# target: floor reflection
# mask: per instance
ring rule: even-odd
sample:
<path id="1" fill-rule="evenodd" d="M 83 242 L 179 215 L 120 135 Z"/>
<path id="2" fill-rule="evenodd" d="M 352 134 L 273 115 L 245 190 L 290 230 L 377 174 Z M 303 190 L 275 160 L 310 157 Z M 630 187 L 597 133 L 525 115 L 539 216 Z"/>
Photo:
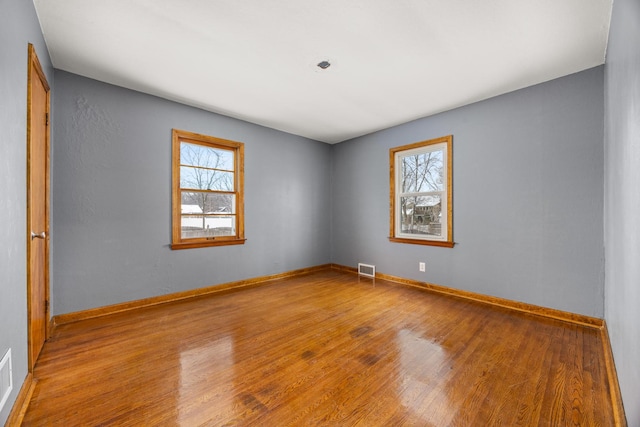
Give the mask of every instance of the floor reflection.
<path id="1" fill-rule="evenodd" d="M 234 375 L 234 342 L 232 336 L 226 336 L 201 346 L 183 351 L 180 355 L 180 396 L 178 421 L 180 426 L 192 426 L 215 421 L 216 417 L 233 418 L 234 410 L 234 394 L 230 389 L 233 383 Z"/>
<path id="2" fill-rule="evenodd" d="M 450 419 L 442 419 L 449 416 L 455 411 L 450 410 L 447 396 L 438 389 L 447 379 L 442 377 L 442 372 L 448 362 L 447 350 L 437 343 L 415 331 L 407 329 L 401 329 L 397 334 L 396 338 L 398 346 L 401 377 L 397 395 L 400 396 L 402 406 L 406 408 L 408 418 L 423 425 L 448 425 Z"/>

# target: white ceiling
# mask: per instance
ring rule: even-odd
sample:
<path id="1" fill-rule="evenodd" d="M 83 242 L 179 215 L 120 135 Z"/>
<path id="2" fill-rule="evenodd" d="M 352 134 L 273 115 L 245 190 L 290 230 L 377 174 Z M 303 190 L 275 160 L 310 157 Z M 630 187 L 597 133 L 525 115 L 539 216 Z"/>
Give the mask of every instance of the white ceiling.
<path id="1" fill-rule="evenodd" d="M 592 67 L 604 64 L 612 0 L 183 0 L 34 0 L 54 67 L 88 77 L 332 144 Z M 323 71 L 315 65 L 326 59 L 333 65 Z"/>

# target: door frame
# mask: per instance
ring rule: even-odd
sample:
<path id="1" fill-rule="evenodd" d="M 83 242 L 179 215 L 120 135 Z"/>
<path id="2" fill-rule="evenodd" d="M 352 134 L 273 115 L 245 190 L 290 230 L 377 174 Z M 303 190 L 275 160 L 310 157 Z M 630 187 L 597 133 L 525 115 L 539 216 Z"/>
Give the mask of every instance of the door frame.
<path id="1" fill-rule="evenodd" d="M 31 195 L 31 164 L 32 142 L 32 125 L 31 121 L 32 105 L 32 79 L 39 78 L 46 91 L 46 105 L 45 148 L 46 152 L 45 181 L 45 228 L 46 236 L 44 240 L 45 248 L 44 266 L 45 274 L 44 304 L 45 310 L 45 342 L 49 337 L 50 333 L 49 326 L 50 322 L 49 291 L 49 266 L 50 240 L 49 236 L 50 224 L 50 128 L 49 124 L 50 110 L 50 87 L 37 56 L 33 45 L 29 42 L 28 47 L 27 101 L 27 174 L 26 178 L 27 184 L 26 192 L 27 198 L 27 228 L 26 232 L 27 248 L 27 309 L 28 359 L 29 372 L 32 373 L 36 362 L 33 358 L 31 330 L 32 316 L 32 284 L 31 245 L 31 220 L 32 216 Z"/>

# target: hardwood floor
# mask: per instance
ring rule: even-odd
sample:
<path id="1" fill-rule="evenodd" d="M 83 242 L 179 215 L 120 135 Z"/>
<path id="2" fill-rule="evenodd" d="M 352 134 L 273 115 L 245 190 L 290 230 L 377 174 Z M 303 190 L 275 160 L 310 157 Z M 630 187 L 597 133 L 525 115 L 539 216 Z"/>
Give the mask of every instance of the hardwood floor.
<path id="1" fill-rule="evenodd" d="M 268 426 L 305 425 L 421 426 L 614 425 L 600 330 L 525 314 L 378 280 L 360 279 L 352 274 L 328 270 L 304 276 L 274 281 L 258 287 L 147 308 L 58 326 L 45 346 L 33 374 L 38 382 L 22 424 L 26 426 L 168 425 L 191 426 L 253 425 Z"/>

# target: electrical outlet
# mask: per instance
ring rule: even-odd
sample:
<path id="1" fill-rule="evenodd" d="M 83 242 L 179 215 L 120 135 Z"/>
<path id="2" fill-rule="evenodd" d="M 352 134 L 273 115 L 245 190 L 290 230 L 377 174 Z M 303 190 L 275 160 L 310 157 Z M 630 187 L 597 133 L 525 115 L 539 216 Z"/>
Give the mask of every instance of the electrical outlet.
<path id="1" fill-rule="evenodd" d="M 424 272 L 426 271 L 426 267 L 425 262 L 419 262 L 419 270 L 420 272 Z"/>

